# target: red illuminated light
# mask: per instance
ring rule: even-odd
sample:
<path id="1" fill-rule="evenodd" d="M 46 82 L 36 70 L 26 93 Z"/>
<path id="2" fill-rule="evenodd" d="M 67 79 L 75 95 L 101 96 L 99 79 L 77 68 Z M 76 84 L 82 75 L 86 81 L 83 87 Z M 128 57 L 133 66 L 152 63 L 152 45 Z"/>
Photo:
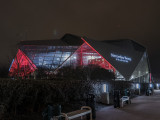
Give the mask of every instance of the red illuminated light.
<path id="1" fill-rule="evenodd" d="M 82 38 L 84 42 L 66 61 L 62 66 L 65 65 L 63 66 L 70 64 L 71 66 L 75 65 L 73 66 L 85 66 L 89 65 L 93 64 L 91 65 L 96 65 L 100 66 L 100 67 L 108 70 L 112 70 L 115 74 L 115 68 L 106 60 L 92 47 Z"/>
<path id="2" fill-rule="evenodd" d="M 13 76 L 22 77 L 26 76 L 32 73 L 37 69 L 36 67 L 30 59 L 19 49 L 14 60 L 12 64 L 9 72 L 9 76 Z"/>
<path id="3" fill-rule="evenodd" d="M 150 84 L 151 82 L 151 72 L 150 74 Z"/>
<path id="4" fill-rule="evenodd" d="M 115 74 L 115 69 L 104 57 L 100 54 L 87 42 L 86 41 L 84 38 L 81 38 L 88 46 L 100 56 L 103 58 L 101 60 L 101 58 L 98 60 L 92 60 L 91 62 L 92 64 L 96 64 L 102 67 L 103 68 L 108 69 L 112 69 L 114 72 Z M 103 60 L 104 60 L 104 61 L 103 62 Z"/>

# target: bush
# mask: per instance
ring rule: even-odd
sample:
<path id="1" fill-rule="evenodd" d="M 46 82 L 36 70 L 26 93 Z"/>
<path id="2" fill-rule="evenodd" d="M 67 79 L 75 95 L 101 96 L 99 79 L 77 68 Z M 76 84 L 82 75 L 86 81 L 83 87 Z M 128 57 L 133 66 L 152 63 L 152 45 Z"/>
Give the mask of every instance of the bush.
<path id="1" fill-rule="evenodd" d="M 22 115 L 29 115 L 26 119 L 35 119 L 35 116 L 30 116 L 31 114 L 41 116 L 42 111 L 46 108 L 48 104 L 61 104 L 62 106 L 62 111 L 64 112 L 68 112 L 73 110 L 78 109 L 82 106 L 85 105 L 85 101 L 88 94 L 90 93 L 94 93 L 93 86 L 93 85 L 101 80 L 111 82 L 114 77 L 114 74 L 105 69 L 101 68 L 97 66 L 92 65 L 90 66 L 82 67 L 78 67 L 74 69 L 70 67 L 64 67 L 58 70 L 56 74 L 52 74 L 46 77 L 50 79 L 52 80 L 14 80 L 3 80 L 5 79 L 0 80 L 0 106 L 1 104 L 5 105 L 6 110 L 9 115 L 15 119 L 21 119 L 14 117 L 21 115 L 23 120 L 25 119 Z M 38 77 L 41 78 L 46 78 L 43 69 L 41 69 L 40 68 Z M 28 118 L 29 116 L 34 118 Z M 6 118 L 9 119 L 11 118 Z"/>
<path id="2" fill-rule="evenodd" d="M 69 109 L 65 107 L 70 106 L 75 109 L 74 103 L 80 104 L 85 102 L 81 102 L 85 100 L 86 96 L 92 89 L 90 82 L 86 81 L 81 81 L 75 80 L 77 81 L 65 80 L 58 81 L 44 80 L 0 80 L 0 105 L 2 104 L 5 105 L 7 113 L 10 114 L 15 115 L 22 114 L 39 113 L 40 117 L 42 112 L 47 105 L 48 104 L 60 104 L 64 107 L 61 108 L 64 108 Z M 67 110 L 63 109 L 61 109 L 65 111 Z M 5 106 L 0 106 L 2 107 L 4 107 Z"/>

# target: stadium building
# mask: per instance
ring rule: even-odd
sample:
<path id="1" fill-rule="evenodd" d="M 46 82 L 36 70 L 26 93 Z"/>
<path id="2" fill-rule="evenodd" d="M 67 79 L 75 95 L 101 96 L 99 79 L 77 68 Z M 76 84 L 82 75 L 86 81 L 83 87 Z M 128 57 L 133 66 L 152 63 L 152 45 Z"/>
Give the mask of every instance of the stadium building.
<path id="1" fill-rule="evenodd" d="M 69 34 L 65 34 L 61 39 L 53 40 L 41 40 L 25 41 L 21 41 L 18 45 L 18 50 L 16 55 L 10 67 L 9 72 L 9 76 L 13 77 L 18 76 L 22 77 L 29 76 L 33 76 L 35 72 L 39 69 L 43 69 L 48 74 L 52 73 L 60 68 L 64 66 L 71 66 L 73 67 L 90 65 L 97 65 L 108 70 L 115 73 L 116 77 L 116 80 L 122 80 L 138 82 L 145 83 L 149 83 L 151 77 L 150 72 L 147 52 L 146 48 L 132 40 L 127 39 L 115 40 L 110 40 L 98 41 L 90 39 L 86 37 L 80 37 Z"/>

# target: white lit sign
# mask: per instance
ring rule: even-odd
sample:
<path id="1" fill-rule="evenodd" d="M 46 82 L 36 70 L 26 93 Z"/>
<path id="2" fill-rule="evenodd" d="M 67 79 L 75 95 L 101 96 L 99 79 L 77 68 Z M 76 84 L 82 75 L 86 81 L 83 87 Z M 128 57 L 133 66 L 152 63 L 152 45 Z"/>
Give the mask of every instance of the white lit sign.
<path id="1" fill-rule="evenodd" d="M 103 91 L 104 93 L 108 92 L 108 85 L 104 84 L 103 85 Z"/>
<path id="2" fill-rule="evenodd" d="M 126 62 L 127 63 L 133 60 L 129 57 L 120 55 L 119 55 L 112 53 L 111 52 L 111 57 L 116 59 L 116 61 Z"/>
<path id="3" fill-rule="evenodd" d="M 136 88 L 139 89 L 140 87 L 140 85 L 138 84 L 136 84 Z"/>

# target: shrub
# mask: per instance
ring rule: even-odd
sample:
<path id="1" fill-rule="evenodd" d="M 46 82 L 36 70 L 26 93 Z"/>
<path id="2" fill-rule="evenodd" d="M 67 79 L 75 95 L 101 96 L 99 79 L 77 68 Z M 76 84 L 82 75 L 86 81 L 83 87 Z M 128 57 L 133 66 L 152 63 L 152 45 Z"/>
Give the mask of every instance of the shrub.
<path id="1" fill-rule="evenodd" d="M 64 107 L 69 105 L 73 106 L 73 104 L 77 101 L 84 101 L 86 97 L 86 96 L 92 89 L 92 87 L 88 81 L 83 81 L 83 82 L 76 80 L 77 81 L 65 80 L 61 81 L 41 80 L 0 80 L 0 104 L 4 104 L 8 113 L 13 115 L 22 114 L 37 113 L 41 114 L 44 109 L 47 105 L 48 104 L 60 104 Z"/>

